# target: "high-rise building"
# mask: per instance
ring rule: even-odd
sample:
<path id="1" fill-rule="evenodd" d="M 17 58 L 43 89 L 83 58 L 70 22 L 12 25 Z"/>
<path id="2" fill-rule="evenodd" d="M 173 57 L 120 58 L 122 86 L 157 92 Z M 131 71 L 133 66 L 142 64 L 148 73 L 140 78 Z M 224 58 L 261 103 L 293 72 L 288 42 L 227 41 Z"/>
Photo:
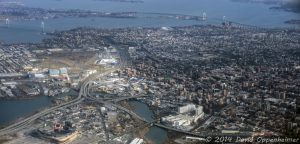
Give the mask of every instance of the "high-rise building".
<path id="1" fill-rule="evenodd" d="M 224 23 L 226 23 L 226 16 L 222 16 L 224 17 L 222 18 Z"/>
<path id="2" fill-rule="evenodd" d="M 43 20 L 41 23 L 42 33 L 45 33 L 45 24 Z"/>

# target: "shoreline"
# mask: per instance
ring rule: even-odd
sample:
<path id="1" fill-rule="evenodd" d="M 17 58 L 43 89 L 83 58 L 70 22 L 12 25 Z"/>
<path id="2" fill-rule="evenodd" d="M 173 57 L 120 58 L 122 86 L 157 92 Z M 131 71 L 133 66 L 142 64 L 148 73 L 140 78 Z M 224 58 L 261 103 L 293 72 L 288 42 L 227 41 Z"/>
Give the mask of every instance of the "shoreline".
<path id="1" fill-rule="evenodd" d="M 30 100 L 38 97 L 42 97 L 44 95 L 38 95 L 36 96 L 22 97 L 11 98 L 3 97 L 5 98 L 0 98 L 0 101 L 13 101 L 26 100 Z"/>
<path id="2" fill-rule="evenodd" d="M 292 25 L 300 25 L 300 19 L 290 19 L 292 20 L 288 20 L 284 22 L 284 23 Z"/>

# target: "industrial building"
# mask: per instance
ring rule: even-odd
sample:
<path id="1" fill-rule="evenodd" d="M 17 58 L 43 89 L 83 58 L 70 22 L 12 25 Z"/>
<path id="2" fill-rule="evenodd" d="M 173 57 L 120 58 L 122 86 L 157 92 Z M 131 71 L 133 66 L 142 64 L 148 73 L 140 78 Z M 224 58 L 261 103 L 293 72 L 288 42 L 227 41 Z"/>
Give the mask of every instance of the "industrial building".
<path id="1" fill-rule="evenodd" d="M 60 68 L 59 71 L 60 75 L 68 76 L 66 75 L 68 75 L 68 71 L 67 68 Z"/>
<path id="2" fill-rule="evenodd" d="M 54 77 L 58 77 L 60 73 L 61 72 L 57 69 L 49 69 L 49 76 Z"/>
<path id="3" fill-rule="evenodd" d="M 138 138 L 136 138 L 129 143 L 131 144 L 142 144 L 144 141 L 145 140 Z"/>
<path id="4" fill-rule="evenodd" d="M 61 68 L 59 69 L 49 69 L 49 76 L 55 78 L 62 80 L 70 80 L 68 75 L 68 71 L 67 68 Z"/>

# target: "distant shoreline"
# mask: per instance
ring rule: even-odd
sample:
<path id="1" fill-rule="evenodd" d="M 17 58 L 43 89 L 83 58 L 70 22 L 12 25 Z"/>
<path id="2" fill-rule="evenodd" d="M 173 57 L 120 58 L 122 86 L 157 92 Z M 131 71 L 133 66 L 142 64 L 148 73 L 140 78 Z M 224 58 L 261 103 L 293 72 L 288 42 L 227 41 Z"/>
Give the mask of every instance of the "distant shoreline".
<path id="1" fill-rule="evenodd" d="M 268 5 L 274 5 L 269 9 L 282 10 L 289 12 L 300 13 L 300 1 L 296 0 L 284 0 L 286 1 L 282 0 L 230 0 L 234 2 L 252 3 L 262 3 Z"/>
<path id="2" fill-rule="evenodd" d="M 287 24 L 289 24 L 300 25 L 300 19 L 292 19 L 284 22 Z"/>
<path id="3" fill-rule="evenodd" d="M 272 5 L 269 9 L 273 10 L 277 10 L 282 11 L 296 13 L 300 14 L 300 1 L 298 0 L 291 0 L 287 1 L 279 0 L 231 0 L 234 2 L 252 3 L 262 3 L 268 5 Z M 284 22 L 286 24 L 296 25 L 300 25 L 300 19 L 291 19 Z"/>

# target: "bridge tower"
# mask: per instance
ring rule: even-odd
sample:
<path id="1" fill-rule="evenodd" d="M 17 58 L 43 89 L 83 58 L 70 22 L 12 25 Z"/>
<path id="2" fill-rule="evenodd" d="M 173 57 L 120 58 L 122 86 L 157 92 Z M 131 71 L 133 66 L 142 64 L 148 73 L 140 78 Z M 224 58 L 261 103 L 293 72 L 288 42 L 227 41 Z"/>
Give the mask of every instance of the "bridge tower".
<path id="1" fill-rule="evenodd" d="M 7 19 L 6 17 L 5 23 L 8 28 L 10 23 L 9 18 L 8 17 Z"/>
<path id="2" fill-rule="evenodd" d="M 44 35 L 45 31 L 45 24 L 43 20 L 41 23 L 42 32 Z"/>
<path id="3" fill-rule="evenodd" d="M 227 22 L 226 17 L 226 15 L 225 17 L 224 15 L 222 19 L 225 24 Z"/>
<path id="4" fill-rule="evenodd" d="M 225 26 L 229 25 L 228 24 L 226 16 L 223 16 L 222 20 L 223 20 L 222 24 Z"/>
<path id="5" fill-rule="evenodd" d="M 204 12 L 203 11 L 202 18 L 203 21 L 207 20 L 207 14 Z"/>

